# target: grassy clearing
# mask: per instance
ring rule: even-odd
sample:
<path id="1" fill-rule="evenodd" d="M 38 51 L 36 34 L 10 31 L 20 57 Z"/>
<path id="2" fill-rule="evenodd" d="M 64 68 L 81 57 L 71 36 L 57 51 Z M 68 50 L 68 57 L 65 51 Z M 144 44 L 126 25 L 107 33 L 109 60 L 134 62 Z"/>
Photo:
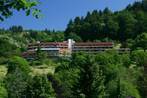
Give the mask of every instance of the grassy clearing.
<path id="1" fill-rule="evenodd" d="M 0 80 L 4 78 L 7 72 L 7 70 L 6 66 L 2 65 L 0 65 Z"/>
<path id="2" fill-rule="evenodd" d="M 116 44 L 114 47 L 114 49 L 120 49 L 121 45 L 122 44 Z"/>
<path id="3" fill-rule="evenodd" d="M 32 70 L 31 75 L 35 76 L 36 75 L 42 75 L 50 73 L 50 74 L 54 74 L 55 68 L 55 66 L 41 65 L 39 66 L 30 66 L 31 72 Z M 0 65 L 0 80 L 4 80 L 3 79 L 7 73 L 7 69 L 5 65 Z"/>
<path id="4" fill-rule="evenodd" d="M 55 68 L 54 66 L 42 65 L 38 66 L 35 66 L 31 67 L 32 73 L 32 75 L 41 75 L 51 73 L 49 74 L 54 74 Z"/>

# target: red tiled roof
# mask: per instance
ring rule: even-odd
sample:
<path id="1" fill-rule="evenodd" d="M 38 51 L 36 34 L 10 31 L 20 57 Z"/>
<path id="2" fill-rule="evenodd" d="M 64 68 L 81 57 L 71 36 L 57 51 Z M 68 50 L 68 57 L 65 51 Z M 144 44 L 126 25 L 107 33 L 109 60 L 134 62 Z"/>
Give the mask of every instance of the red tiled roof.
<path id="1" fill-rule="evenodd" d="M 41 42 L 43 43 L 30 44 L 28 45 L 29 47 L 34 46 L 39 46 L 37 45 L 44 46 L 67 46 L 69 44 L 66 42 L 44 42 L 46 43 Z"/>
<path id="2" fill-rule="evenodd" d="M 29 46 L 29 48 L 33 47 L 31 48 L 39 46 L 43 47 L 48 46 L 52 46 L 56 47 L 61 46 L 68 46 L 68 43 L 66 42 L 47 42 L 43 43 L 44 42 L 40 43 L 34 44 L 29 44 L 28 48 Z M 74 43 L 74 46 L 113 46 L 113 42 L 76 42 L 78 43 Z"/>
<path id="3" fill-rule="evenodd" d="M 84 43 L 76 43 L 73 45 L 78 46 L 112 46 L 114 44 L 111 42 L 86 42 Z"/>

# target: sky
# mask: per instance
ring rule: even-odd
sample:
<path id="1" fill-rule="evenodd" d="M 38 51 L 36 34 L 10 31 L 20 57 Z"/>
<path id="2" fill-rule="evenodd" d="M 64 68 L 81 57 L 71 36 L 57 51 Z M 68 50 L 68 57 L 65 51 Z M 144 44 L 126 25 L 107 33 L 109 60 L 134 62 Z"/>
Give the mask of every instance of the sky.
<path id="1" fill-rule="evenodd" d="M 11 26 L 15 25 L 19 25 L 23 26 L 24 29 L 44 30 L 46 28 L 52 30 L 65 30 L 68 23 L 70 19 L 74 19 L 77 16 L 84 16 L 86 15 L 88 11 L 92 11 L 96 9 L 98 10 L 102 10 L 107 7 L 113 11 L 118 11 L 123 9 L 129 4 L 131 4 L 136 1 L 140 1 L 138 0 L 40 0 L 41 2 L 42 3 L 38 5 L 38 7 L 41 11 L 42 17 L 39 19 L 34 18 L 32 15 L 28 16 L 27 17 L 23 11 L 19 12 L 15 11 L 13 15 L 13 16 L 10 17 L 2 22 L 0 22 L 0 28 L 8 28 Z"/>

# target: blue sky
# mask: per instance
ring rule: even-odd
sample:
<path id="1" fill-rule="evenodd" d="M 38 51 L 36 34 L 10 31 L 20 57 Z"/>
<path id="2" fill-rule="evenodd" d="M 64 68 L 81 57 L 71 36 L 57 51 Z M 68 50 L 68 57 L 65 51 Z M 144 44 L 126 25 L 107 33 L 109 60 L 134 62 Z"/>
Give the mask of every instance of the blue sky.
<path id="1" fill-rule="evenodd" d="M 35 19 L 34 17 L 30 16 L 25 16 L 25 13 L 23 12 L 14 12 L 13 16 L 12 16 L 4 21 L 2 22 L 0 22 L 0 28 L 8 28 L 13 25 L 21 25 L 26 29 L 31 29 L 42 30 L 46 28 L 51 29 L 59 30 L 63 30 L 65 29 L 67 24 L 70 19 L 74 19 L 77 16 L 85 16 L 88 11 L 91 11 L 96 9 L 98 10 L 102 10 L 107 7 L 108 7 L 113 11 L 121 10 L 125 8 L 128 4 L 131 4 L 136 1 L 140 1 L 138 0 L 40 0 L 42 3 L 37 7 L 42 10 L 42 13 L 43 17 L 39 19 Z"/>

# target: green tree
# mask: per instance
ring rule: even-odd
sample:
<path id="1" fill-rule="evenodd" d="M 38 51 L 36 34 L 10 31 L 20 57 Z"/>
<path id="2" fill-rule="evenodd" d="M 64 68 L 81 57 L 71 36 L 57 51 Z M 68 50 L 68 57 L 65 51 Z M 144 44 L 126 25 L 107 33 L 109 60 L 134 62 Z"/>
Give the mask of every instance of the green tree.
<path id="1" fill-rule="evenodd" d="M 106 37 L 113 39 L 117 39 L 115 38 L 119 35 L 117 33 L 119 29 L 119 25 L 117 21 L 114 20 L 112 16 L 106 16 L 105 19 L 105 24 L 104 29 L 105 37 Z"/>
<path id="2" fill-rule="evenodd" d="M 102 70 L 99 69 L 99 65 L 96 64 L 95 62 L 96 62 L 93 56 L 91 54 L 90 56 L 86 54 L 82 53 L 84 54 L 79 53 L 81 54 L 77 54 L 73 55 L 72 62 L 73 66 L 75 66 L 79 67 L 80 71 L 79 76 L 79 78 L 75 86 L 74 87 L 75 93 L 77 97 L 81 95 L 82 93 L 85 97 L 86 98 L 95 98 L 104 97 L 105 95 L 105 88 L 104 84 L 105 76 L 104 78 Z"/>
<path id="3" fill-rule="evenodd" d="M 73 39 L 75 41 L 82 41 L 82 39 L 81 39 L 79 35 L 78 37 L 78 35 L 74 33 L 70 33 L 67 38 L 69 39 Z"/>
<path id="4" fill-rule="evenodd" d="M 10 31 L 14 33 L 19 33 L 17 32 L 21 33 L 23 31 L 23 27 L 21 26 L 13 26 L 9 28 Z"/>
<path id="5" fill-rule="evenodd" d="M 8 93 L 8 98 L 15 98 L 19 97 L 19 98 L 23 96 L 23 94 L 26 89 L 28 81 L 30 69 L 29 68 L 28 62 L 23 59 L 24 58 L 17 57 L 13 57 L 9 60 L 8 67 L 8 72 L 6 76 L 6 86 Z"/>
<path id="6" fill-rule="evenodd" d="M 147 27 L 146 29 L 147 25 L 147 21 L 146 23 L 147 19 L 147 15 L 144 11 L 140 10 L 142 11 L 134 12 L 135 14 L 136 20 L 137 20 L 134 31 L 135 32 L 134 36 L 135 35 L 136 38 L 138 34 L 139 35 L 144 32 L 147 32 Z"/>
<path id="7" fill-rule="evenodd" d="M 147 48 L 147 33 L 142 33 L 140 36 L 139 34 L 135 40 L 135 46 L 133 47 L 139 47 L 143 49 L 145 52 Z"/>
<path id="8" fill-rule="evenodd" d="M 64 95 L 65 97 L 66 98 L 70 97 L 71 98 L 75 98 L 75 90 L 74 92 L 73 88 L 76 84 L 79 77 L 79 71 L 80 71 L 76 66 L 72 66 L 71 61 L 67 59 L 61 59 L 59 65 L 56 69 L 55 72 L 55 76 L 58 80 L 59 82 L 60 80 L 60 84 L 57 85 L 62 85 L 64 90 L 64 93 L 60 95 Z"/>
<path id="9" fill-rule="evenodd" d="M 135 62 L 137 66 L 145 66 L 147 62 L 147 52 L 146 52 L 139 50 L 135 50 L 137 51 L 133 51 L 131 55 L 132 62 L 133 60 Z"/>
<path id="10" fill-rule="evenodd" d="M 6 89 L 4 80 L 1 76 L 0 79 L 0 98 L 8 98 L 8 94 Z"/>
<path id="11" fill-rule="evenodd" d="M 131 13 L 127 11 L 124 11 L 120 13 L 118 17 L 119 25 L 120 29 L 119 30 L 119 35 L 120 41 L 124 42 L 127 40 L 125 39 L 132 38 L 134 37 L 134 27 L 137 21 L 136 20 Z"/>
<path id="12" fill-rule="evenodd" d="M 87 15 L 84 17 L 77 17 L 73 20 L 70 20 L 65 31 L 65 36 L 66 38 L 69 36 L 70 32 L 74 32 L 75 33 L 84 41 L 90 41 L 99 40 L 103 41 L 103 39 L 108 38 L 108 39 L 119 40 L 123 45 L 121 46 L 125 47 L 127 46 L 126 43 L 127 39 L 132 39 L 136 38 L 137 35 L 141 34 L 141 32 L 145 32 L 147 31 L 146 24 L 147 26 L 146 9 L 146 0 L 144 0 L 142 1 L 134 2 L 134 4 L 130 5 L 127 6 L 124 10 L 120 11 L 113 12 L 107 8 L 105 8 L 102 12 L 101 10 L 99 11 L 95 10 L 91 12 L 87 12 Z"/>
<path id="13" fill-rule="evenodd" d="M 93 79 L 92 88 L 91 86 L 92 91 L 91 98 L 95 98 L 108 97 L 106 94 L 105 88 L 106 89 L 104 84 L 105 80 L 105 76 L 103 74 L 102 69 L 101 71 L 98 65 L 96 65 L 95 67 L 94 65 L 93 72 L 94 70 L 93 75 Z"/>
<path id="14" fill-rule="evenodd" d="M 147 11 L 147 0 L 143 0 L 142 3 L 143 1 L 143 6 L 145 11 Z"/>
<path id="15" fill-rule="evenodd" d="M 26 97 L 29 98 L 48 98 L 55 97 L 55 94 L 50 82 L 48 80 L 46 75 L 42 76 L 34 76 L 31 80 L 30 78 L 29 84 L 26 91 Z"/>
<path id="16" fill-rule="evenodd" d="M 105 76 L 105 87 L 107 88 L 106 91 L 106 95 L 109 95 L 109 98 L 113 98 L 117 96 L 118 97 L 123 98 L 129 96 L 133 96 L 139 98 L 140 98 L 140 94 L 138 89 L 136 88 L 138 87 L 137 82 L 140 76 L 141 71 L 140 70 L 139 68 L 132 68 L 131 63 L 131 59 L 129 59 L 129 55 L 120 55 L 114 52 L 107 52 L 105 53 L 100 53 L 97 55 L 96 56 L 96 60 L 100 67 L 103 71 L 103 75 Z M 129 88 L 126 88 L 127 87 Z"/>
<path id="17" fill-rule="evenodd" d="M 5 37 L 1 37 L 0 40 L 0 45 L 1 49 L 0 52 L 0 56 L 6 57 L 10 57 L 9 56 L 16 53 L 15 49 L 16 51 L 17 49 L 16 45 L 15 45 L 9 41 L 10 40 L 6 37 L 5 39 Z"/>
<path id="18" fill-rule="evenodd" d="M 7 91 L 5 87 L 1 85 L 0 86 L 0 98 L 8 98 L 7 93 Z"/>
<path id="19" fill-rule="evenodd" d="M 48 55 L 47 53 L 42 51 L 40 46 L 37 47 L 36 55 L 37 53 L 36 57 L 39 62 L 40 60 L 40 63 L 43 63 L 44 60 L 47 59 Z"/>
<path id="20" fill-rule="evenodd" d="M 0 3 L 0 20 L 4 20 L 4 18 L 7 18 L 12 15 L 14 10 L 20 11 L 21 10 L 27 11 L 26 12 L 26 16 L 27 14 L 28 16 L 33 9 L 33 15 L 36 17 L 38 17 L 37 13 L 41 11 L 35 8 L 36 5 L 37 7 L 38 1 L 34 0 L 1 0 Z"/>
<path id="21" fill-rule="evenodd" d="M 61 82 L 61 86 L 62 84 L 63 88 L 65 91 L 64 93 L 65 97 L 74 98 L 95 98 L 104 97 L 105 95 L 105 88 L 104 84 L 105 76 L 104 78 L 102 70 L 100 70 L 99 65 L 96 64 L 94 60 L 94 56 L 91 55 L 90 57 L 89 55 L 82 53 L 73 54 L 73 55 L 71 60 L 62 60 L 61 66 L 57 67 L 56 72 L 56 77 L 58 77 Z"/>

